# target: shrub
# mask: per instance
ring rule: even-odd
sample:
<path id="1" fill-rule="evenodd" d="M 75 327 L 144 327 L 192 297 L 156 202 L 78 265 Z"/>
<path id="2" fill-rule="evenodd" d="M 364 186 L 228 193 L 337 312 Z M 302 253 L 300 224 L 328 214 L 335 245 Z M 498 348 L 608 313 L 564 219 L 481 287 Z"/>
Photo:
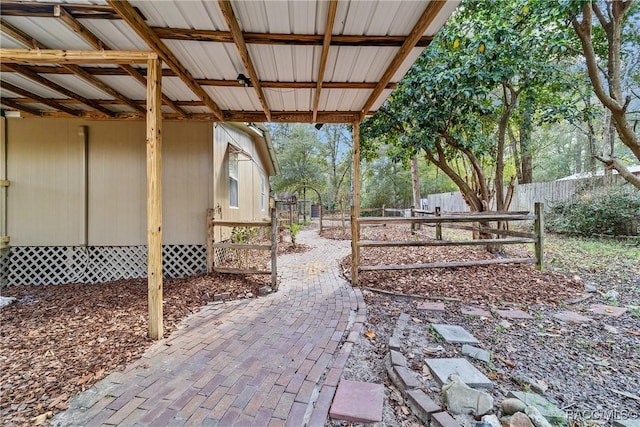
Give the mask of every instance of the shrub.
<path id="1" fill-rule="evenodd" d="M 625 235 L 630 236 L 636 236 L 640 227 L 640 191 L 634 188 L 624 187 L 611 187 L 575 195 L 570 200 L 557 202 L 553 204 L 547 213 L 546 220 L 546 228 L 551 231 L 579 236 L 604 235 L 619 236 Z"/>
<path id="2" fill-rule="evenodd" d="M 296 245 L 296 240 L 298 232 L 301 230 L 302 226 L 301 224 L 292 224 L 288 226 L 290 233 L 291 238 L 291 242 L 294 248 Z"/>

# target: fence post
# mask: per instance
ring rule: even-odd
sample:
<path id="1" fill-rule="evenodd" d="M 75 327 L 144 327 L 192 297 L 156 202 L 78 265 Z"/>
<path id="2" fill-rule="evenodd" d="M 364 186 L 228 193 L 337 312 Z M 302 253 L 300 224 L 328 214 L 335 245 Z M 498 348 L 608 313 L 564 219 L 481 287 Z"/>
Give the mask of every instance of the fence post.
<path id="1" fill-rule="evenodd" d="M 536 219 L 534 225 L 534 232 L 536 236 L 535 251 L 536 261 L 536 265 L 538 270 L 542 270 L 544 268 L 543 257 L 543 245 L 544 223 L 544 214 L 543 203 L 537 202 L 534 205 L 534 210 Z"/>
<path id="2" fill-rule="evenodd" d="M 436 224 L 436 239 L 438 240 L 442 240 L 442 227 L 440 222 L 439 222 L 437 223 Z M 437 217 L 440 217 L 441 215 L 441 209 L 438 205 L 438 207 L 435 207 L 435 214 L 433 214 Z"/>
<path id="3" fill-rule="evenodd" d="M 385 206 L 383 203 L 382 208 L 382 215 L 380 216 L 385 217 Z"/>
<path id="4" fill-rule="evenodd" d="M 415 235 L 416 225 L 412 220 L 411 225 L 411 234 L 414 235 Z M 415 216 L 414 206 L 411 206 L 410 209 L 410 215 L 413 219 Z"/>
<path id="5" fill-rule="evenodd" d="M 271 210 L 271 285 L 273 290 L 277 291 L 278 286 L 277 277 L 277 248 L 278 222 L 276 210 L 277 209 L 273 208 Z"/>
<path id="6" fill-rule="evenodd" d="M 211 273 L 213 270 L 215 258 L 215 250 L 213 247 L 213 243 L 215 238 L 214 231 L 214 225 L 213 221 L 214 213 L 213 209 L 207 209 L 206 216 L 206 267 L 207 273 Z"/>
<path id="7" fill-rule="evenodd" d="M 351 278 L 352 286 L 357 286 L 358 282 L 358 271 L 360 263 L 360 253 L 358 244 L 359 240 L 359 227 L 358 218 L 355 217 L 355 207 L 351 205 L 351 232 L 352 254 L 352 267 Z"/>

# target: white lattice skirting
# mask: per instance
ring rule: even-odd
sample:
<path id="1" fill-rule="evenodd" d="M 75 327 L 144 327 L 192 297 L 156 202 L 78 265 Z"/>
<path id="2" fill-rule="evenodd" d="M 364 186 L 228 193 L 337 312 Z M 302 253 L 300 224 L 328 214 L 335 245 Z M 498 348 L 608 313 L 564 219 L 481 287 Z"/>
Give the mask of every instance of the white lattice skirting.
<path id="1" fill-rule="evenodd" d="M 0 280 L 5 276 L 7 285 L 41 285 L 71 283 L 95 283 L 115 280 L 146 277 L 147 269 L 147 250 L 145 246 L 95 247 L 57 247 L 11 247 L 7 256 L 0 256 Z M 165 277 L 182 277 L 206 272 L 206 250 L 204 245 L 163 245 L 163 268 Z"/>

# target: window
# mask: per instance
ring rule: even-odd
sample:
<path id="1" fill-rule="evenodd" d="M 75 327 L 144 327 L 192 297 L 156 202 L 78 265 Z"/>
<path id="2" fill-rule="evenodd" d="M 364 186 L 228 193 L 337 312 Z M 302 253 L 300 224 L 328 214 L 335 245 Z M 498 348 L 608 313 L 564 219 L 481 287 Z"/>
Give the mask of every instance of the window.
<path id="1" fill-rule="evenodd" d="M 238 173 L 238 157 L 237 153 L 229 153 L 229 201 L 230 207 L 239 208 L 239 196 Z"/>
<path id="2" fill-rule="evenodd" d="M 260 207 L 261 211 L 264 211 L 266 206 L 266 179 L 264 175 L 261 175 L 261 190 Z"/>

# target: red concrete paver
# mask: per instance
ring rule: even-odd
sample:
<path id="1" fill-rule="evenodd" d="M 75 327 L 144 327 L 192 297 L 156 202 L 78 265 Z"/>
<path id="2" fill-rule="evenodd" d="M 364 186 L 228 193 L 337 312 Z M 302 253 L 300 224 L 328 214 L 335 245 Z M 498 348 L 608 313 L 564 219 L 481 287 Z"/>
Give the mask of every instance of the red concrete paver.
<path id="1" fill-rule="evenodd" d="M 461 312 L 464 316 L 465 315 L 490 318 L 492 317 L 491 313 L 489 311 L 479 307 L 471 306 L 461 307 Z"/>
<path id="2" fill-rule="evenodd" d="M 445 310 L 445 304 L 442 302 L 424 301 L 417 304 L 417 309 L 421 310 L 439 312 L 444 312 Z"/>
<path id="3" fill-rule="evenodd" d="M 573 311 L 566 310 L 554 314 L 553 317 L 558 320 L 566 322 L 575 323 L 583 323 L 588 321 L 592 321 L 593 319 Z"/>
<path id="4" fill-rule="evenodd" d="M 333 403 L 330 409 L 330 416 L 336 419 L 357 422 L 378 422 L 382 420 L 382 416 L 384 393 L 384 385 L 378 384 L 342 380 L 338 386 Z"/>
<path id="5" fill-rule="evenodd" d="M 523 311 L 518 309 L 513 309 L 509 310 L 496 310 L 496 314 L 497 313 L 499 317 L 509 319 L 533 319 L 533 316 L 532 316 L 526 312 Z"/>
<path id="6" fill-rule="evenodd" d="M 212 303 L 186 320 L 189 327 L 174 332 L 171 336 L 148 349 L 140 360 L 130 365 L 122 372 L 114 372 L 91 389 L 73 398 L 69 409 L 51 420 L 54 426 L 81 425 L 101 425 L 105 422 L 117 421 L 131 425 L 235 425 L 276 426 L 309 424 L 319 426 L 326 421 L 337 384 L 353 345 L 345 337 L 361 334 L 362 324 L 366 319 L 366 306 L 361 293 L 341 279 L 337 261 L 350 253 L 350 242 L 320 239 L 315 230 L 303 230 L 299 235 L 300 242 L 313 247 L 309 252 L 281 256 L 278 261 L 280 288 L 278 292 L 260 298 Z M 347 328 L 354 316 L 357 322 Z"/>

